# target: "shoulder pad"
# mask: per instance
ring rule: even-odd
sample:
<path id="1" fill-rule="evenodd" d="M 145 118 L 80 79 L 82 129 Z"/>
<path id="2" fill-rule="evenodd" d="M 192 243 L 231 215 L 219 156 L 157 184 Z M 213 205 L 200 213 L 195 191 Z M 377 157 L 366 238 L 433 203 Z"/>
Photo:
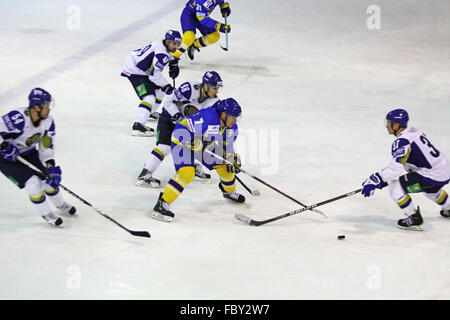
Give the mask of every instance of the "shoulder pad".
<path id="1" fill-rule="evenodd" d="M 182 95 L 186 100 L 190 100 L 190 99 L 192 95 L 192 88 L 190 82 L 186 82 L 181 85 L 180 85 L 178 89 Z"/>
<path id="2" fill-rule="evenodd" d="M 6 126 L 9 131 L 15 131 L 17 130 L 22 131 L 24 128 L 25 124 L 25 120 L 24 116 L 20 111 L 14 110 L 7 114 L 2 117 L 2 119 L 4 122 Z"/>
<path id="3" fill-rule="evenodd" d="M 167 54 L 161 53 L 157 53 L 155 56 L 156 60 L 154 64 L 155 66 L 161 70 L 167 65 L 170 59 Z"/>
<path id="4" fill-rule="evenodd" d="M 410 144 L 409 140 L 408 140 L 404 138 L 399 138 L 395 140 L 392 145 L 391 152 L 393 157 L 396 158 L 400 156 L 404 156 L 406 154 L 407 150 L 407 148 L 404 148 Z"/>

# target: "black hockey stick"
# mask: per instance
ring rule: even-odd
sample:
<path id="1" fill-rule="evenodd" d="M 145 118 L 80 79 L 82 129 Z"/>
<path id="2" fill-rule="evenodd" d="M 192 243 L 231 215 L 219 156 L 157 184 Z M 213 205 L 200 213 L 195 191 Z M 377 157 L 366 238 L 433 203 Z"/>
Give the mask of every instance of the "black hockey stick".
<path id="1" fill-rule="evenodd" d="M 110 217 L 76 194 L 72 191 L 61 184 L 59 186 L 61 187 L 70 194 L 85 204 L 89 206 L 95 210 L 95 211 L 101 215 L 114 223 L 129 233 L 135 236 L 150 238 L 151 237 L 148 231 L 134 231 L 127 228 L 122 225 L 115 220 Z M 27 166 L 36 172 L 40 177 L 45 179 L 46 177 L 44 173 L 22 157 L 18 156 L 17 159 L 25 165 Z"/>
<path id="2" fill-rule="evenodd" d="M 305 208 L 307 208 L 307 206 L 290 196 L 276 188 L 259 178 L 242 169 L 239 170 L 252 178 L 265 185 L 266 186 L 279 193 L 298 204 Z M 230 165 L 234 165 L 234 164 L 223 158 L 219 156 L 207 149 L 205 149 L 206 152 L 220 160 L 224 161 L 225 162 Z M 305 210 L 311 210 L 324 216 L 325 217 L 327 217 L 324 213 L 318 210 L 308 209 Z"/>
<path id="3" fill-rule="evenodd" d="M 226 40 L 226 47 L 222 47 L 221 45 L 221 48 L 226 51 L 230 50 L 228 48 L 228 32 L 229 31 L 225 30 Z M 227 17 L 225 17 L 225 25 L 227 25 Z"/>
<path id="4" fill-rule="evenodd" d="M 357 193 L 361 192 L 362 189 L 357 189 L 357 190 L 326 200 L 306 207 L 304 208 L 295 210 L 282 215 L 278 216 L 265 220 L 258 221 L 251 219 L 246 216 L 242 214 L 235 214 L 236 219 L 243 223 L 254 226 L 258 226 L 272 222 L 278 220 L 309 210 L 311 210 L 316 207 L 324 205 L 328 203 L 336 201 L 353 195 Z"/>
<path id="5" fill-rule="evenodd" d="M 243 181 L 239 179 L 239 178 L 236 173 L 235 177 L 238 182 L 252 195 L 255 196 L 260 196 L 260 193 L 258 189 L 251 189 L 246 185 L 245 185 Z"/>

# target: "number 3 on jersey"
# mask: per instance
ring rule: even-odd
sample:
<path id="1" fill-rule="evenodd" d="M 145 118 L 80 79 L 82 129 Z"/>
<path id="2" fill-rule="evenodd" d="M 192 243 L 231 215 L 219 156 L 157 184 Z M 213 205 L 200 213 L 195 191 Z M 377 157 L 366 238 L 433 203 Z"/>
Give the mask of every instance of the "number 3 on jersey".
<path id="1" fill-rule="evenodd" d="M 436 158 L 439 157 L 440 153 L 430 142 L 424 135 L 421 135 L 420 138 L 421 142 L 429 147 L 429 148 L 433 150 L 429 152 L 432 156 Z"/>

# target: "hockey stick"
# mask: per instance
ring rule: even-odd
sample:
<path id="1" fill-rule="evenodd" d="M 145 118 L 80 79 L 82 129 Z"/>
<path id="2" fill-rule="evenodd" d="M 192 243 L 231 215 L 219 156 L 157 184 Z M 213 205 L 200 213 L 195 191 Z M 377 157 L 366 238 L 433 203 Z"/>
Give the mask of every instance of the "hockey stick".
<path id="1" fill-rule="evenodd" d="M 357 193 L 361 192 L 362 189 L 357 189 L 357 190 L 326 200 L 306 207 L 289 212 L 285 214 L 268 219 L 259 221 L 251 219 L 246 216 L 242 214 L 235 214 L 236 219 L 245 224 L 254 226 L 258 226 L 272 222 L 290 216 L 309 210 L 311 210 L 316 207 L 324 205 L 328 203 L 336 201 L 353 195 Z"/>
<path id="2" fill-rule="evenodd" d="M 307 208 L 307 206 L 295 199 L 276 188 L 257 177 L 242 169 L 239 170 L 252 178 L 265 185 L 266 186 L 279 193 L 298 204 L 305 208 Z M 219 156 L 207 149 L 205 149 L 206 152 L 220 160 L 221 160 L 230 165 L 234 165 L 234 164 L 223 158 Z M 311 210 L 324 216 L 325 217 L 327 217 L 324 213 L 318 210 L 308 209 L 306 210 Z"/>
<path id="3" fill-rule="evenodd" d="M 246 185 L 245 185 L 243 181 L 239 179 L 239 178 L 236 173 L 235 177 L 238 182 L 252 195 L 255 196 L 260 196 L 260 193 L 258 189 L 251 189 Z"/>
<path id="4" fill-rule="evenodd" d="M 126 231 L 135 236 L 137 236 L 149 238 L 151 237 L 148 231 L 136 231 L 130 230 L 119 223 L 107 215 L 73 192 L 61 184 L 59 186 L 61 187 L 70 194 L 85 204 L 91 207 L 98 213 L 104 217 L 108 219 Z M 40 177 L 45 179 L 46 177 L 44 173 L 32 164 L 23 158 L 19 156 L 16 158 L 22 163 L 27 166 L 31 169 L 35 171 Z"/>
<path id="5" fill-rule="evenodd" d="M 228 48 L 228 32 L 229 31 L 225 30 L 226 40 L 226 47 L 222 47 L 221 45 L 221 48 L 226 51 L 230 50 Z M 225 25 L 227 25 L 227 17 L 225 17 Z"/>

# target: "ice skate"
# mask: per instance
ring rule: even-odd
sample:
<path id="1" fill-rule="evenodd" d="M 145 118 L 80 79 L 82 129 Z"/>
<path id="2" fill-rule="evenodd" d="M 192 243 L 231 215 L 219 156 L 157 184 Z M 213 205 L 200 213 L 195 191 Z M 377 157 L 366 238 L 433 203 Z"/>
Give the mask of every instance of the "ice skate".
<path id="1" fill-rule="evenodd" d="M 194 59 L 194 52 L 197 51 L 199 52 L 201 50 L 199 49 L 193 44 L 188 48 L 187 53 L 189 58 L 192 62 Z"/>
<path id="2" fill-rule="evenodd" d="M 206 183 L 210 182 L 211 176 L 211 175 L 203 171 L 202 166 L 198 164 L 195 164 L 195 180 L 198 182 L 202 183 Z"/>
<path id="3" fill-rule="evenodd" d="M 409 230 L 419 231 L 423 231 L 423 220 L 420 212 L 420 208 L 418 207 L 414 212 L 407 217 L 403 219 L 398 220 L 398 227 L 402 229 Z"/>
<path id="4" fill-rule="evenodd" d="M 62 206 L 56 207 L 62 212 L 71 215 L 75 215 L 76 211 L 76 208 L 72 205 L 66 202 L 64 202 Z"/>
<path id="5" fill-rule="evenodd" d="M 63 222 L 63 221 L 60 217 L 56 216 L 53 212 L 51 212 L 41 217 L 49 223 L 55 226 L 60 226 Z"/>
<path id="6" fill-rule="evenodd" d="M 450 216 L 450 208 L 445 208 L 447 209 L 443 209 L 440 211 L 440 215 L 446 218 L 449 218 Z"/>
<path id="7" fill-rule="evenodd" d="M 162 197 L 163 193 L 160 193 L 157 204 L 155 206 L 153 210 L 152 217 L 153 218 L 162 221 L 166 222 L 170 222 L 174 219 L 174 215 L 169 209 L 169 204 L 162 199 Z"/>
<path id="8" fill-rule="evenodd" d="M 159 188 L 160 186 L 160 180 L 156 179 L 157 178 L 152 177 L 152 175 L 148 170 L 144 168 L 140 174 L 135 184 L 140 187 L 153 188 Z"/>
<path id="9" fill-rule="evenodd" d="M 223 188 L 221 184 L 222 183 L 219 183 L 219 187 L 223 194 L 223 197 L 227 199 L 231 200 L 238 203 L 242 203 L 245 202 L 245 197 L 242 195 L 236 192 L 227 193 Z"/>
<path id="10" fill-rule="evenodd" d="M 146 137 L 155 135 L 155 131 L 152 128 L 145 126 L 138 122 L 136 122 L 133 124 L 132 131 L 132 135 L 135 136 L 144 136 Z"/>

